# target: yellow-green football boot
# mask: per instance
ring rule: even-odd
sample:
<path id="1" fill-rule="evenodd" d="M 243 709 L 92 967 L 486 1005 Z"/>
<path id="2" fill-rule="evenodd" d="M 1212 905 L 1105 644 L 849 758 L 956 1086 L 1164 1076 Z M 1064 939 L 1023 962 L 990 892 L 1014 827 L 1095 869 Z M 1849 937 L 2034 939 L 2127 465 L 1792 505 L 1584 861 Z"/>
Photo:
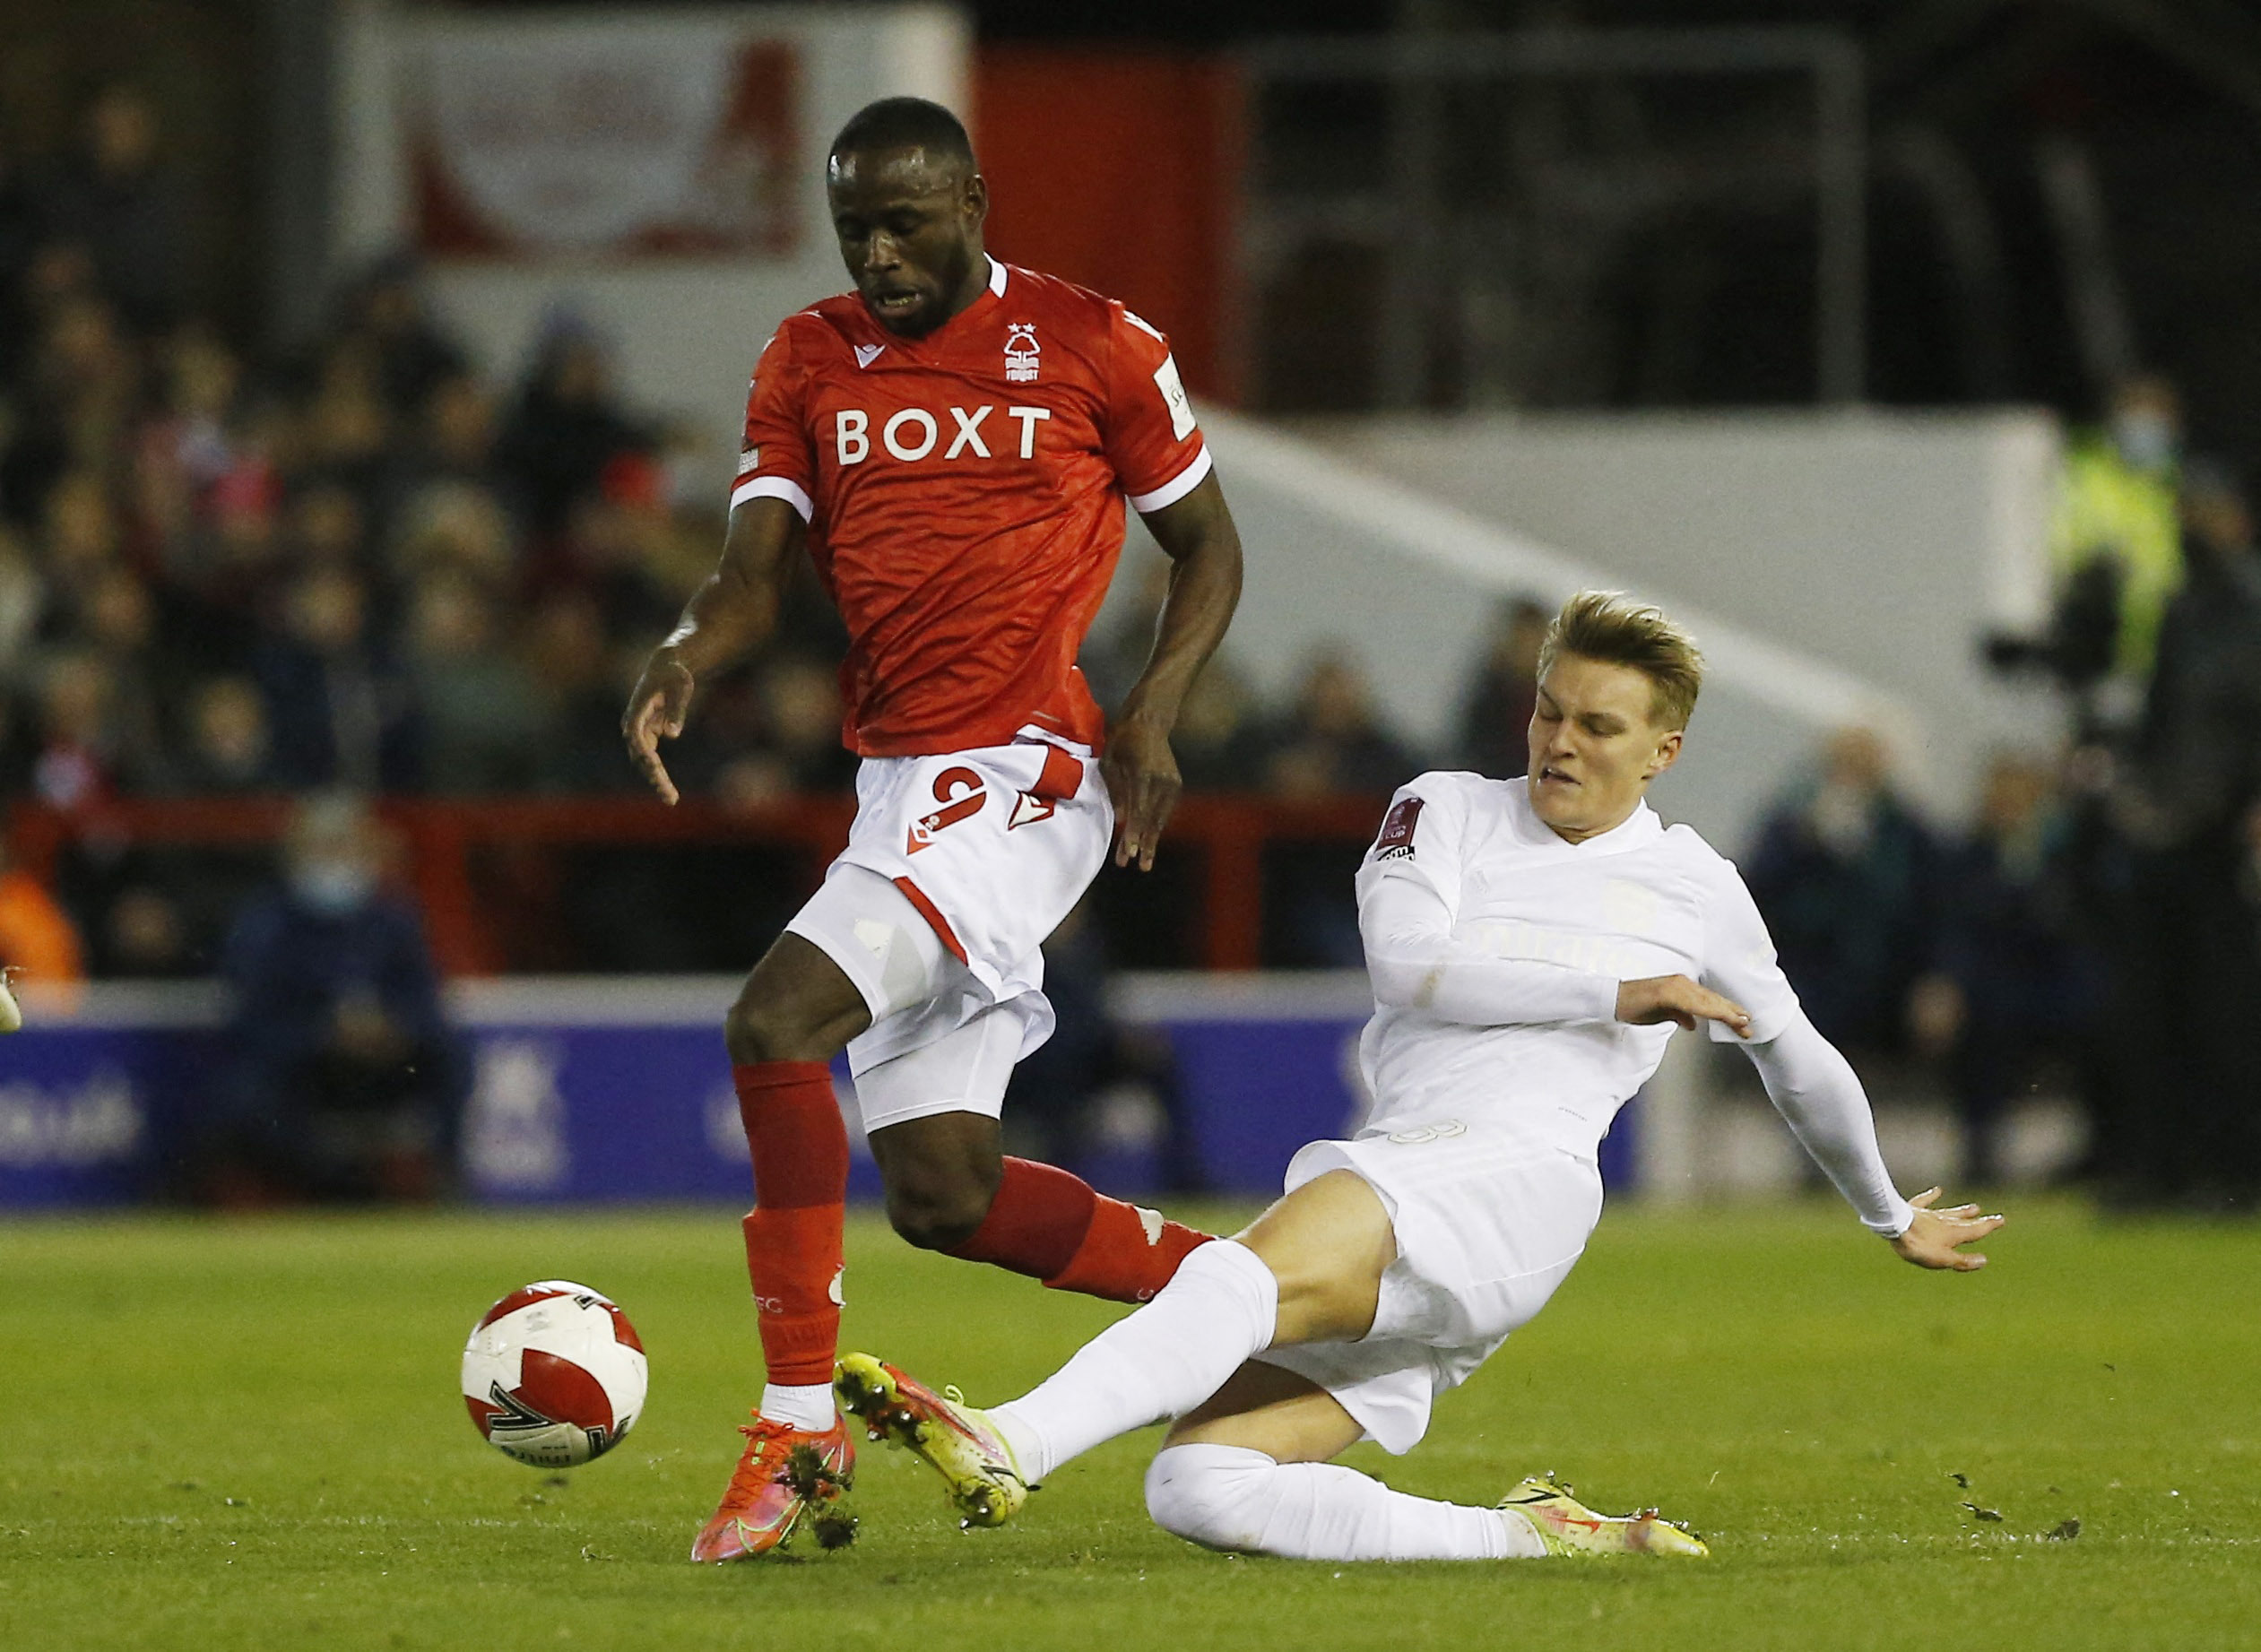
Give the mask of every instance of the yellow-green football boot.
<path id="1" fill-rule="evenodd" d="M 1708 1545 L 1681 1523 L 1666 1520 L 1653 1509 L 1625 1517 L 1602 1517 L 1573 1500 L 1569 1487 L 1550 1475 L 1527 1477 L 1497 1505 L 1503 1511 L 1513 1511 L 1529 1520 L 1550 1557 L 1645 1553 L 1699 1558 L 1709 1555 Z"/>
<path id="2" fill-rule="evenodd" d="M 965 1527 L 1001 1527 L 1020 1509 L 1030 1489 L 1008 1441 L 984 1411 L 966 1405 L 955 1388 L 936 1392 L 892 1365 L 860 1352 L 843 1358 L 836 1367 L 835 1388 L 841 1409 L 863 1420 L 871 1439 L 912 1450 L 940 1474 Z"/>

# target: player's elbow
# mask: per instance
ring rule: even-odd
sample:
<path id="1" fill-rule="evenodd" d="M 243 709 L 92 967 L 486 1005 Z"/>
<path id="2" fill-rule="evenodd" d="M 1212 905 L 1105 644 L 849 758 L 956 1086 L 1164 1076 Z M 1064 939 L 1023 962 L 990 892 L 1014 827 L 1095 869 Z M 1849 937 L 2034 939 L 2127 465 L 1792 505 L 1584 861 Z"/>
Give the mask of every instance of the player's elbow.
<path id="1" fill-rule="evenodd" d="M 1366 956 L 1370 981 L 1376 1003 L 1380 1008 L 1396 1009 L 1417 1009 L 1426 1008 L 1434 996 L 1437 970 L 1426 962 L 1400 955 L 1385 939 L 1367 937 Z"/>
<path id="2" fill-rule="evenodd" d="M 1195 1444 L 1167 1447 L 1156 1456 L 1146 1476 L 1145 1492 L 1148 1511 L 1157 1525 L 1179 1537 L 1216 1551 L 1260 1552 L 1271 1507 L 1278 1465 L 1269 1456 L 1245 1448 Z"/>

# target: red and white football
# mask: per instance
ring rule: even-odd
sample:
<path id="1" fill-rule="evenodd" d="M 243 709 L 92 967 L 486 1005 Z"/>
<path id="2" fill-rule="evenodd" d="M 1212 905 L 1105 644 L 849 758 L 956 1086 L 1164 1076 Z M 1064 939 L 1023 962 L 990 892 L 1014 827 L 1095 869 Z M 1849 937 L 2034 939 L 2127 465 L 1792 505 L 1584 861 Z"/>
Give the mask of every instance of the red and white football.
<path id="1" fill-rule="evenodd" d="M 483 1437 L 507 1455 L 534 1466 L 557 1468 L 576 1466 L 600 1456 L 625 1436 L 643 1409 L 649 1380 L 646 1356 L 635 1329 L 616 1303 L 586 1285 L 552 1279 L 531 1284 L 497 1301 L 474 1326 L 462 1361 L 462 1387 L 466 1406 Z"/>

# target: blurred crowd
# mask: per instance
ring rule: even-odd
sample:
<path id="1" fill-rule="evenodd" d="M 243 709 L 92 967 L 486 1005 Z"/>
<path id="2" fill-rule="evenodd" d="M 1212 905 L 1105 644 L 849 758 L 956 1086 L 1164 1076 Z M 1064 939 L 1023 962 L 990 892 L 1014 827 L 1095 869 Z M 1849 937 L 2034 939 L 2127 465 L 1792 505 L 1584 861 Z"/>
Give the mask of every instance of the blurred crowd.
<path id="1" fill-rule="evenodd" d="M 96 822 L 111 799 L 340 793 L 452 796 L 635 792 L 616 731 L 627 682 L 715 555 L 723 518 L 697 442 L 627 402 L 603 335 L 567 309 L 549 316 L 513 383 L 493 382 L 437 316 L 412 263 L 380 262 L 337 293 L 320 334 L 288 350 L 256 352 L 195 313 L 182 289 L 182 200 L 150 104 L 121 86 L 92 99 L 70 152 L 33 161 L 0 151 L 0 791 Z M 1989 641 L 1997 667 L 2049 675 L 2071 707 L 2064 752 L 2002 756 L 1970 823 L 1943 829 L 1901 799 L 1876 737 L 1844 730 L 1772 814 L 1745 862 L 1791 975 L 1821 1029 L 1851 1050 L 1931 1064 L 1961 1106 L 1970 1175 L 1992 1179 L 2005 1110 L 2054 1070 L 2088 1107 L 2093 1169 L 2127 1201 L 2242 1205 L 2261 1181 L 2261 1116 L 2249 1076 L 2261 1015 L 2261 551 L 2235 474 L 2186 454 L 2173 388 L 2138 378 L 2072 446 L 2057 526 L 2057 609 L 2044 633 Z M 321 831 L 303 824 L 281 886 L 263 856 L 191 867 L 98 831 L 81 832 L 52 886 L 0 861 L 0 960 L 46 977 L 233 973 L 306 978 L 323 946 L 284 921 L 364 921 L 371 889 L 316 876 Z M 1174 742 L 1190 790 L 1381 795 L 1430 765 L 1519 774 L 1546 608 L 1515 601 L 1498 610 L 1447 751 L 1422 751 L 1390 727 L 1354 651 L 1322 651 L 1283 704 L 1264 705 L 1226 651 L 1194 688 Z M 852 787 L 855 764 L 838 746 L 838 624 L 803 570 L 774 645 L 753 670 L 711 686 L 669 765 L 686 792 L 739 803 Z M 328 1092 L 357 1095 L 346 1068 L 435 1045 L 412 969 L 382 1015 L 362 981 L 321 1013 L 333 1038 L 274 1058 L 230 1103 L 231 1129 L 258 1135 L 256 1091 L 322 1062 Z M 1285 846 L 1267 869 L 1273 964 L 1356 966 L 1347 850 Z M 1087 647 L 1084 664 L 1103 703 L 1116 704 L 1144 662 L 1165 584 L 1158 558 Z M 711 961 L 634 955 L 658 898 L 644 882 L 596 879 L 576 892 L 593 912 L 618 895 L 620 967 L 713 967 Z M 1124 1060 L 1095 1035 L 1094 1071 Z M 406 943 L 372 918 L 378 950 Z"/>
<path id="2" fill-rule="evenodd" d="M 111 799 L 351 791 L 427 796 L 635 793 L 641 784 L 621 755 L 616 722 L 633 671 L 713 562 L 723 524 L 697 443 L 625 402 L 604 338 L 567 309 L 549 316 L 514 384 L 492 384 L 436 315 L 411 262 L 378 263 L 337 294 L 320 335 L 286 352 L 256 353 L 195 313 L 181 289 L 181 200 L 152 108 L 129 87 L 94 99 L 71 151 L 34 166 L 0 154 L 0 791 L 94 820 Z M 684 791 L 738 802 L 852 787 L 855 764 L 838 744 L 838 624 L 804 569 L 775 644 L 751 670 L 704 687 L 698 714 L 667 760 Z M 103 838 L 81 833 L 43 914 L 21 873 L 0 889 L 0 930 L 43 936 L 30 968 L 163 976 L 209 971 L 246 883 Z M 1387 791 L 1424 764 L 1384 728 L 1357 664 L 1347 655 L 1316 660 L 1290 708 L 1260 708 L 1228 665 L 1211 674 L 1186 720 L 1186 768 L 1192 785 L 1311 793 Z M 1150 610 L 1099 641 L 1091 670 L 1105 698 L 1126 688 L 1150 640 Z"/>
<path id="3" fill-rule="evenodd" d="M 663 629 L 715 547 L 716 513 L 676 497 L 682 457 L 670 435 L 622 403 L 602 339 L 567 312 L 550 317 L 516 385 L 498 394 L 430 313 L 409 264 L 379 264 L 336 296 L 328 326 L 299 349 L 255 357 L 189 310 L 178 290 L 179 212 L 153 115 L 130 90 L 114 89 L 94 101 L 78 149 L 46 167 L 0 166 L 0 783 L 73 809 L 112 794 L 210 795 L 333 786 L 439 794 L 623 787 L 612 732 L 624 656 Z"/>
<path id="4" fill-rule="evenodd" d="M 2074 434 L 2055 525 L 2055 611 L 2040 635 L 1990 638 L 1987 653 L 2000 670 L 2045 675 L 2068 708 L 2061 749 L 1997 757 L 1969 826 L 1947 831 L 1924 822 L 1894 787 L 1884 746 L 1871 731 L 1842 731 L 1770 817 L 1744 867 L 1793 982 L 1821 1030 L 1858 1055 L 1933 1062 L 1958 1105 L 1966 1175 L 1982 1184 L 1997 1179 L 2005 1114 L 2037 1088 L 2075 1095 L 2087 1118 L 2086 1174 L 2120 1207 L 2250 1212 L 2261 1186 L 2261 552 L 2245 489 L 2231 465 L 2187 453 L 2173 387 L 2148 376 L 2118 385 L 2101 425 Z"/>

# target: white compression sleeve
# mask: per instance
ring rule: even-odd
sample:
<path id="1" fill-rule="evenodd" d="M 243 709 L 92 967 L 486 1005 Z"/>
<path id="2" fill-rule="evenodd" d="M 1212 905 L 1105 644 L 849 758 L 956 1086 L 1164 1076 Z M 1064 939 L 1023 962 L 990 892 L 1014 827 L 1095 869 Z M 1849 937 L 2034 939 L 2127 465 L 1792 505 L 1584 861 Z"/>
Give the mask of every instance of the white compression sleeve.
<path id="1" fill-rule="evenodd" d="M 1166 1448 L 1157 1455 L 1146 1477 L 1148 1512 L 1163 1528 L 1205 1547 L 1235 1553 L 1260 1553 L 1290 1558 L 1350 1561 L 1539 1558 L 1546 1550 L 1528 1520 L 1496 1510 L 1413 1498 L 1345 1466 L 1315 1463 L 1279 1464 L 1264 1453 L 1239 1447 L 1192 1444 Z"/>
<path id="2" fill-rule="evenodd" d="M 1780 1036 L 1765 1043 L 1743 1046 L 1760 1074 L 1770 1098 L 1810 1155 L 1871 1231 L 1888 1237 L 1903 1233 L 1913 1220 L 1913 1208 L 1895 1190 L 1877 1145 L 1873 1117 L 1861 1083 L 1844 1056 L 1817 1031 L 1801 1010 Z"/>
<path id="3" fill-rule="evenodd" d="M 1496 957 L 1452 937 L 1452 914 L 1437 895 L 1408 879 L 1381 878 L 1361 892 L 1359 927 L 1377 1003 L 1386 1008 L 1409 1009 L 1461 1025 L 1489 1025 L 1615 1020 L 1618 983 L 1615 977 L 1544 963 Z"/>
<path id="4" fill-rule="evenodd" d="M 1118 1434 L 1190 1411 L 1214 1394 L 1247 1358 L 1269 1345 L 1277 1326 L 1278 1282 L 1255 1252 L 1232 1240 L 1217 1240 L 1194 1250 L 1156 1298 L 1096 1336 L 1052 1377 L 1023 1397 L 992 1409 L 989 1414 L 1011 1447 L 1024 1477 L 1034 1484 L 1071 1457 Z"/>

